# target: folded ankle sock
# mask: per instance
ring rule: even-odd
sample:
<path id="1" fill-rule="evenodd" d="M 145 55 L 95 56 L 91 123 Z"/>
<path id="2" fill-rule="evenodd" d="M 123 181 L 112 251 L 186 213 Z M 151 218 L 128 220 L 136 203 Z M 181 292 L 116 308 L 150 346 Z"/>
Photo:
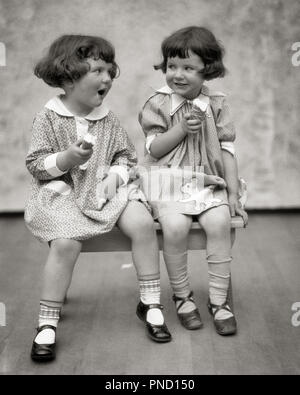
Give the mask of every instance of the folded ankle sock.
<path id="1" fill-rule="evenodd" d="M 175 255 L 164 252 L 163 254 L 171 286 L 175 295 L 182 298 L 186 297 L 191 293 L 188 275 L 188 269 L 187 264 L 188 260 L 188 256 L 187 252 L 181 253 Z M 193 302 L 188 301 L 177 311 L 180 313 L 187 313 L 195 310 L 196 306 Z M 177 308 L 181 303 L 180 301 L 175 303 Z"/>
<path id="2" fill-rule="evenodd" d="M 39 327 L 46 325 L 50 325 L 56 328 L 58 324 L 60 316 L 61 308 L 62 308 L 63 302 L 48 301 L 42 300 L 40 302 L 40 308 L 38 326 Z M 55 334 L 54 330 L 50 329 L 45 329 L 38 334 L 35 339 L 35 342 L 39 344 L 53 344 L 55 341 Z"/>
<path id="3" fill-rule="evenodd" d="M 152 278 L 155 276 L 145 276 L 139 277 L 140 297 L 141 301 L 146 305 L 155 304 L 160 304 L 160 295 L 161 291 L 160 286 L 160 278 Z M 164 318 L 161 310 L 157 308 L 153 308 L 148 311 L 146 319 L 148 322 L 154 325 L 162 325 L 164 322 Z"/>
<path id="4" fill-rule="evenodd" d="M 222 305 L 226 302 L 227 298 L 230 281 L 230 266 L 231 258 L 219 259 L 213 259 L 208 256 L 208 261 L 209 269 L 208 273 L 209 279 L 209 296 L 211 303 L 218 306 Z M 220 320 L 227 319 L 233 316 L 233 314 L 225 309 L 222 309 L 216 313 L 215 318 L 216 320 Z"/>

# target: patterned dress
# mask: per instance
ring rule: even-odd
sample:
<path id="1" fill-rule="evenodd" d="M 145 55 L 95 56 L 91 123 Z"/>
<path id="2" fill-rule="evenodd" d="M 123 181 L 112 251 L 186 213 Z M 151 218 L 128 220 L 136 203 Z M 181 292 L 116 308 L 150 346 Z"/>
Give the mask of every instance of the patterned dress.
<path id="1" fill-rule="evenodd" d="M 30 231 L 41 241 L 49 241 L 61 238 L 83 240 L 108 232 L 112 229 L 130 200 L 143 200 L 144 196 L 133 183 L 128 185 L 128 170 L 137 164 L 136 152 L 125 131 L 121 126 L 116 116 L 103 105 L 95 109 L 85 118 L 75 117 L 64 105 L 60 98 L 56 97 L 48 102 L 43 110 L 36 115 L 33 123 L 31 144 L 26 160 L 26 165 L 29 171 L 33 176 L 29 197 L 25 210 L 25 222 Z M 87 133 L 97 138 L 91 158 L 83 165 L 73 167 L 69 172 L 62 172 L 56 166 L 56 157 L 58 153 L 65 150 L 72 144 Z M 125 184 L 118 188 L 117 194 L 100 209 L 96 190 L 109 172 L 119 173 Z"/>
<path id="2" fill-rule="evenodd" d="M 234 155 L 235 129 L 229 113 L 228 105 L 224 94 L 219 92 L 213 92 L 207 87 L 203 85 L 201 93 L 197 99 L 191 102 L 172 91 L 168 86 L 157 91 L 148 99 L 139 115 L 139 121 L 146 137 L 146 154 L 141 167 L 140 173 L 142 181 L 142 188 L 154 211 L 154 217 L 158 218 L 166 214 L 179 213 L 193 215 L 198 215 L 210 208 L 229 204 L 226 189 L 219 189 L 212 186 L 204 187 L 203 173 L 210 175 L 216 175 L 224 178 L 224 171 L 222 157 L 222 148 Z M 185 113 L 193 111 L 195 106 L 199 106 L 204 114 L 201 131 L 196 134 L 189 134 L 170 152 L 160 159 L 152 158 L 150 150 L 151 144 L 158 135 L 166 132 L 181 121 Z"/>

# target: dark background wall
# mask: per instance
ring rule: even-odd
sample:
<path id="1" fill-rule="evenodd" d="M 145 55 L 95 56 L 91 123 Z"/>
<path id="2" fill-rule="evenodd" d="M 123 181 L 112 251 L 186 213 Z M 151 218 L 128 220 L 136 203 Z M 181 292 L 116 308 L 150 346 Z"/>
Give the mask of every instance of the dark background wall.
<path id="1" fill-rule="evenodd" d="M 212 86 L 228 94 L 238 131 L 237 146 L 240 173 L 248 182 L 249 193 L 248 208 L 287 208 L 300 206 L 300 129 L 299 122 L 300 84 L 300 58 L 295 49 L 300 41 L 300 0 L 82 0 L 0 0 L 0 41 L 6 46 L 6 67 L 0 61 L 0 211 L 23 210 L 29 178 L 24 165 L 24 160 L 30 139 L 30 130 L 33 116 L 51 97 L 59 92 L 48 87 L 33 76 L 32 68 L 47 46 L 58 36 L 65 33 L 79 33 L 101 35 L 112 41 L 115 46 L 121 74 L 107 99 L 112 110 L 117 114 L 128 131 L 140 155 L 143 153 L 143 136 L 137 121 L 137 114 L 151 89 L 161 87 L 165 82 L 162 74 L 153 70 L 153 64 L 160 60 L 160 45 L 162 40 L 174 30 L 192 24 L 203 25 L 211 29 L 227 48 L 225 62 L 229 72 L 227 78 L 211 82 Z"/>

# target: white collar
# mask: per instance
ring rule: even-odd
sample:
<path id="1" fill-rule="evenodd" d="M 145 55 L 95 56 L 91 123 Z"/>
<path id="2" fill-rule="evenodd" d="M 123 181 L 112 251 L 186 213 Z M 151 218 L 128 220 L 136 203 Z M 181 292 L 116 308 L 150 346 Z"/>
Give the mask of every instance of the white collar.
<path id="1" fill-rule="evenodd" d="M 183 104 L 187 102 L 188 100 L 180 95 L 175 93 L 169 86 L 164 86 L 164 87 L 157 90 L 156 91 L 156 92 L 170 95 L 171 101 L 170 115 L 172 116 L 181 108 Z M 209 89 L 205 86 L 203 86 L 200 94 L 197 98 L 193 100 L 193 104 L 199 107 L 202 111 L 206 111 L 210 101 L 209 98 Z"/>
<path id="2" fill-rule="evenodd" d="M 71 117 L 77 117 L 73 114 L 68 110 L 62 101 L 60 97 L 61 96 L 56 96 L 48 101 L 45 106 L 46 108 L 51 110 L 62 116 Z M 105 105 L 101 105 L 101 106 L 94 108 L 89 114 L 84 117 L 79 117 L 77 118 L 84 118 L 84 119 L 93 121 L 100 120 L 107 116 L 109 112 L 109 110 Z"/>

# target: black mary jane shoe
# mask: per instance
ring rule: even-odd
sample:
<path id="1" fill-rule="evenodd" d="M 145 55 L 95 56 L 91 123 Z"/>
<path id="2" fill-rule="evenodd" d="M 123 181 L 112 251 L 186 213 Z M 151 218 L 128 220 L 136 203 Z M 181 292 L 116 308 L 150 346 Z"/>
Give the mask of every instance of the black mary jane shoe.
<path id="1" fill-rule="evenodd" d="M 39 344 L 34 341 L 33 342 L 31 353 L 31 359 L 36 362 L 49 362 L 55 359 L 55 355 L 56 357 L 55 351 L 56 343 L 50 344 Z M 55 331 L 56 333 L 56 328 L 53 326 L 49 325 L 45 325 L 38 328 L 37 329 L 37 335 L 42 331 L 46 329 L 51 329 Z"/>
<path id="2" fill-rule="evenodd" d="M 161 310 L 163 309 L 163 306 L 159 304 L 154 304 L 146 305 L 141 301 L 140 301 L 137 307 L 136 313 L 139 319 L 143 321 L 146 325 L 146 331 L 149 338 L 156 342 L 163 343 L 170 342 L 172 339 L 172 337 L 166 325 L 167 324 L 160 325 L 156 325 L 152 324 L 146 320 L 147 314 L 147 313 L 150 309 L 157 308 Z"/>
<path id="3" fill-rule="evenodd" d="M 186 297 L 179 297 L 175 295 L 173 295 L 173 300 L 175 303 L 177 311 L 177 315 L 183 327 L 184 327 L 189 330 L 195 330 L 200 329 L 203 327 L 203 323 L 201 319 L 200 313 L 197 307 L 193 310 L 191 312 L 183 313 L 179 313 L 180 308 L 187 302 L 189 301 L 193 303 L 194 303 L 193 296 L 193 292 L 191 291 L 189 295 Z M 177 306 L 176 304 L 177 302 L 182 302 Z"/>
<path id="4" fill-rule="evenodd" d="M 208 304 L 208 309 L 214 320 L 214 324 L 216 331 L 219 335 L 226 336 L 233 335 L 237 333 L 237 323 L 235 317 L 233 316 L 226 319 L 220 320 L 215 319 L 215 317 L 218 311 L 222 310 L 226 310 L 231 313 L 233 314 L 227 301 L 222 305 L 216 305 L 212 304 L 209 299 Z"/>

